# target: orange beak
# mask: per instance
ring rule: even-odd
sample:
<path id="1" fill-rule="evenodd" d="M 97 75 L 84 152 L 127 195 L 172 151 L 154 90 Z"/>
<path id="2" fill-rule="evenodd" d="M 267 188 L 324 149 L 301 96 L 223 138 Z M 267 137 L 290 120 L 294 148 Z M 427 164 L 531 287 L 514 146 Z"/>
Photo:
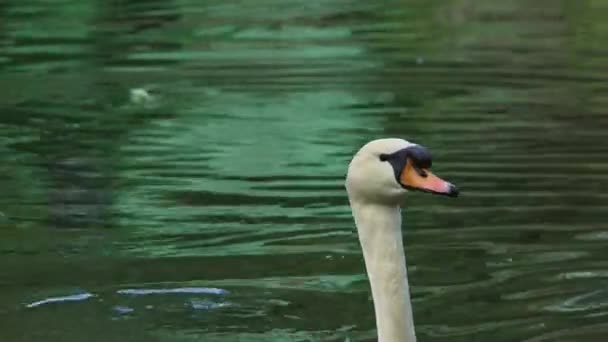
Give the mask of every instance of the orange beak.
<path id="1" fill-rule="evenodd" d="M 432 173 L 427 169 L 417 169 L 412 166 L 412 162 L 408 159 L 400 175 L 399 180 L 402 186 L 407 189 L 429 192 L 453 197 L 457 197 L 459 192 L 454 185 L 440 178 Z"/>

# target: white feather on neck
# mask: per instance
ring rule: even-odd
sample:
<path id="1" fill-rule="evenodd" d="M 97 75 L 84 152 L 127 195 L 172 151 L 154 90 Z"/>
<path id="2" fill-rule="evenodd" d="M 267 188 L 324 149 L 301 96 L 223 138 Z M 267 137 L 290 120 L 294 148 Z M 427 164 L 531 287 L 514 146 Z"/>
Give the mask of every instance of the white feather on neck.
<path id="1" fill-rule="evenodd" d="M 367 271 L 371 287 L 374 304 L 378 337 L 378 342 L 415 342 L 416 340 L 409 289 L 405 256 L 403 246 L 401 227 L 401 216 L 399 206 L 373 203 L 359 203 L 350 201 L 364 257 Z"/>

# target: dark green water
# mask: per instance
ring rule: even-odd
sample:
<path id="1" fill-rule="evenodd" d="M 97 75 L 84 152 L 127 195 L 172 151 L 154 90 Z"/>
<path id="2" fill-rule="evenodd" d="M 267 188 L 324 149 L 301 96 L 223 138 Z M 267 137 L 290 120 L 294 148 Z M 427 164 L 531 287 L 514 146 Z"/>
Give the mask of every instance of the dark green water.
<path id="1" fill-rule="evenodd" d="M 406 245 L 419 341 L 605 341 L 608 336 L 608 147 L 608 60 L 606 54 L 608 3 L 598 0 L 578 1 L 358 1 L 352 0 L 288 1 L 150 0 L 146 1 L 4 0 L 0 5 L 0 341 L 375 341 L 373 309 L 361 254 L 343 186 L 346 166 L 351 156 L 365 141 L 394 135 L 426 145 L 434 154 L 434 170 L 463 189 L 457 200 L 412 193 L 405 212 Z M 156 100 L 145 105 L 129 102 L 129 90 L 150 88 Z"/>

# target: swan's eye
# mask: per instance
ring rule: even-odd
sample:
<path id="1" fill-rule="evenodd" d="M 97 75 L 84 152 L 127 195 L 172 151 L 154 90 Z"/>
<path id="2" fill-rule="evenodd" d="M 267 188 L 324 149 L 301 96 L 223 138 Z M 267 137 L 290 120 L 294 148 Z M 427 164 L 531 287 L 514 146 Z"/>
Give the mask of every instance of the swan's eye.
<path id="1" fill-rule="evenodd" d="M 414 166 L 415 171 L 421 176 L 421 177 L 426 178 L 428 175 L 427 171 L 417 166 Z"/>
<path id="2" fill-rule="evenodd" d="M 380 154 L 379 157 L 380 161 L 384 161 L 383 162 L 388 160 L 389 159 L 389 155 L 385 154 Z"/>

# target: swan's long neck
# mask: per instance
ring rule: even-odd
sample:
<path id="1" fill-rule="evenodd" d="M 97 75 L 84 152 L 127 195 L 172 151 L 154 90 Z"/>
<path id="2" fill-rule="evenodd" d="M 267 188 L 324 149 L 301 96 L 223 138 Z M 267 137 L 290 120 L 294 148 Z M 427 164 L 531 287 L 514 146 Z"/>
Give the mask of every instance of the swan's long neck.
<path id="1" fill-rule="evenodd" d="M 374 304 L 378 337 L 378 342 L 416 342 L 405 257 L 403 246 L 401 228 L 401 216 L 399 207 L 380 205 L 351 203 L 352 210 L 364 256 L 367 271 L 371 287 Z"/>

